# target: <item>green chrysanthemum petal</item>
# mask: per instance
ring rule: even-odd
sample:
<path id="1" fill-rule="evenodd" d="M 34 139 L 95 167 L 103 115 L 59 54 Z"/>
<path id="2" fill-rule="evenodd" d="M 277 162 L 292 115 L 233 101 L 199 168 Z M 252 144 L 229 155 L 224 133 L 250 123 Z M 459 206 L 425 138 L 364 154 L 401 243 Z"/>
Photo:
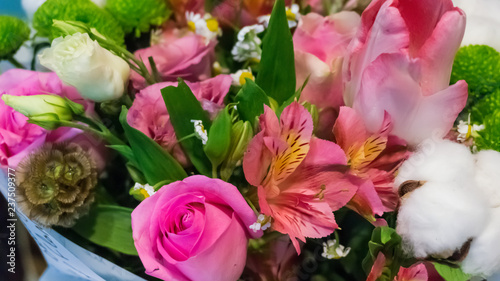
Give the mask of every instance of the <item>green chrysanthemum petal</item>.
<path id="1" fill-rule="evenodd" d="M 14 17 L 1 15 L 0 18 L 0 59 L 9 57 L 16 53 L 25 41 L 29 39 L 30 34 L 30 30 L 27 24 L 23 21 L 19 19 Z"/>
<path id="2" fill-rule="evenodd" d="M 465 80 L 469 86 L 469 97 L 468 106 L 473 105 L 479 100 L 492 93 L 497 89 L 500 88 L 500 55 L 494 48 L 484 45 L 471 45 L 460 48 L 455 58 L 451 75 L 451 84 L 455 83 L 459 80 Z"/>
<path id="3" fill-rule="evenodd" d="M 500 152 L 500 109 L 496 109 L 493 113 L 489 115 L 484 118 L 483 123 L 485 127 L 484 129 L 477 132 L 479 136 L 475 138 L 475 143 L 478 149 L 481 150 L 492 149 Z"/>
<path id="4" fill-rule="evenodd" d="M 111 14 L 99 7 L 89 0 L 48 0 L 35 12 L 33 20 L 33 26 L 38 31 L 38 35 L 43 37 L 56 38 L 62 35 L 58 30 L 52 27 L 53 20 L 81 21 L 91 27 L 95 28 L 98 32 L 120 44 L 124 44 L 124 33 L 121 27 L 116 21 Z"/>
<path id="5" fill-rule="evenodd" d="M 161 25 L 169 16 L 171 12 L 166 5 L 166 1 L 162 0 L 143 0 L 139 1 L 133 0 L 107 0 L 105 8 L 119 21 L 126 33 L 129 33 L 133 31 L 147 32 L 150 28 L 151 25 Z"/>
<path id="6" fill-rule="evenodd" d="M 471 114 L 471 119 L 473 123 L 478 124 L 482 124 L 484 119 L 495 111 L 500 110 L 500 89 L 498 89 L 491 94 L 485 96 L 474 104 L 471 108 L 470 112 Z"/>

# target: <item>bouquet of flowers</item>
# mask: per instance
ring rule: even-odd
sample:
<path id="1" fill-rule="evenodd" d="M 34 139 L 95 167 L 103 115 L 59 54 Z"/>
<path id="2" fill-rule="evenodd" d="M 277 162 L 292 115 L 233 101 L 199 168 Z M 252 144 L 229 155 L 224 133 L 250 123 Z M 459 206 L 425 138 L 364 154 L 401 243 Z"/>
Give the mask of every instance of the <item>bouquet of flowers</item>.
<path id="1" fill-rule="evenodd" d="M 7 176 L 1 189 L 50 261 L 63 263 L 76 276 L 90 280 L 347 280 L 465 280 L 490 277 L 500 271 L 500 108 L 500 53 L 486 41 L 489 36 L 465 36 L 468 45 L 460 48 L 466 26 L 465 2 L 446 0 L 303 0 L 299 1 L 231 0 L 47 0 L 37 7 L 30 6 L 29 23 L 10 16 L 0 16 L 0 57 L 16 67 L 0 74 L 0 166 Z M 78 272 L 98 258 L 108 269 Z M 16 52 L 21 48 L 33 52 L 33 60 Z M 105 271 L 118 269 L 120 274 L 112 277 Z M 500 6 L 490 3 L 490 10 Z"/>

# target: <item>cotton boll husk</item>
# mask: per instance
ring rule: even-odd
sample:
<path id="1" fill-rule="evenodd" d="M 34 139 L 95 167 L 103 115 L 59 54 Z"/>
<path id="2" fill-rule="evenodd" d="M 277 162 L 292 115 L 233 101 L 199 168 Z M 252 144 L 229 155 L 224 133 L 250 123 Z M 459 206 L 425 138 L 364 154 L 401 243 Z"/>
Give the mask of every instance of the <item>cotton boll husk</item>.
<path id="1" fill-rule="evenodd" d="M 478 186 L 484 194 L 486 194 L 490 203 L 490 207 L 493 208 L 500 207 L 500 153 L 496 151 L 492 150 L 484 150 L 474 155 L 476 162 L 476 172 L 475 179 Z"/>
<path id="2" fill-rule="evenodd" d="M 408 180 L 426 181 L 448 183 L 455 183 L 458 185 L 471 185 L 474 178 L 474 159 L 468 148 L 463 145 L 449 141 L 433 141 L 429 140 L 425 141 L 409 159 L 403 163 L 395 180 L 394 187 L 397 190 L 402 183 Z"/>
<path id="3" fill-rule="evenodd" d="M 486 201 L 473 185 L 465 188 L 452 183 L 428 182 L 402 197 L 397 220 L 397 232 L 402 237 L 404 247 L 406 252 L 418 258 L 422 258 L 432 255 L 439 257 L 446 258 L 453 254 L 455 250 L 460 249 L 467 240 L 478 236 L 485 228 L 489 215 Z"/>
<path id="4" fill-rule="evenodd" d="M 489 222 L 487 226 L 478 237 L 474 238 L 472 242 L 468 253 L 461 266 L 464 272 L 474 275 L 479 275 L 485 278 L 500 271 L 500 208 L 491 209 L 491 214 Z M 499 279 L 490 279 L 494 281 Z"/>

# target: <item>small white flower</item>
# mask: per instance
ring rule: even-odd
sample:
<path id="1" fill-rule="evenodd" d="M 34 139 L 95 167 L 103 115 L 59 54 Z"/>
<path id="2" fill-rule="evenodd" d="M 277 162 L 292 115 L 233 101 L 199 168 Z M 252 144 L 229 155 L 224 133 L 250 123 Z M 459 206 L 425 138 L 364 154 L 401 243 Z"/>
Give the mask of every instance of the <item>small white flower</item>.
<path id="1" fill-rule="evenodd" d="M 199 138 L 202 142 L 204 146 L 207 142 L 208 140 L 208 133 L 204 127 L 202 121 L 200 120 L 191 120 L 191 121 L 194 125 L 195 133 L 198 138 Z"/>
<path id="2" fill-rule="evenodd" d="M 144 197 L 148 197 L 154 195 L 156 192 L 153 187 L 148 184 L 143 185 L 139 183 L 136 183 L 133 188 L 135 190 L 140 190 L 142 194 L 143 193 L 147 193 L 142 195 L 147 195 L 145 194 L 149 195 Z"/>
<path id="3" fill-rule="evenodd" d="M 323 242 L 323 251 L 322 255 L 324 258 L 331 259 L 339 259 L 348 255 L 351 249 L 349 247 L 345 248 L 344 246 L 337 243 L 335 239 L 333 240 L 327 240 L 327 242 Z"/>
<path id="4" fill-rule="evenodd" d="M 475 132 L 483 130 L 485 128 L 484 125 L 479 125 L 471 124 L 470 119 L 470 113 L 467 121 L 460 120 L 458 126 L 457 125 L 457 130 L 459 134 L 457 137 L 457 140 L 463 142 L 467 140 L 471 137 L 474 137 L 475 133 Z"/>
<path id="5" fill-rule="evenodd" d="M 243 62 L 248 60 L 252 60 L 260 61 L 262 51 L 261 46 L 262 40 L 256 35 L 264 31 L 264 26 L 259 24 L 243 27 L 239 32 L 237 36 L 238 41 L 236 43 L 231 52 L 233 56 L 236 61 Z"/>
<path id="6" fill-rule="evenodd" d="M 192 12 L 186 12 L 186 17 L 188 24 L 188 28 L 192 31 L 199 35 L 203 36 L 205 39 L 205 44 L 209 44 L 210 41 L 214 39 L 218 36 L 222 35 L 222 31 L 219 27 L 218 21 L 208 13 L 205 13 L 203 17 L 199 14 Z"/>
<path id="7" fill-rule="evenodd" d="M 245 84 L 246 82 L 245 78 L 248 78 L 252 80 L 253 81 L 255 81 L 255 78 L 252 73 L 250 69 L 251 68 L 247 69 L 243 69 L 239 70 L 235 73 L 230 75 L 233 81 L 232 80 L 232 85 L 237 86 L 241 86 Z"/>
<path id="8" fill-rule="evenodd" d="M 267 216 L 263 214 L 260 214 L 258 217 L 257 222 L 256 222 L 249 226 L 249 228 L 256 232 L 260 230 L 264 230 L 263 231 L 267 229 L 271 226 L 271 217 Z"/>
<path id="9" fill-rule="evenodd" d="M 293 27 L 297 26 L 297 23 L 301 16 L 299 12 L 300 8 L 298 4 L 292 4 L 291 7 L 287 7 L 286 10 L 286 15 L 288 20 L 288 24 L 289 28 L 293 28 Z M 257 18 L 258 22 L 262 24 L 267 28 L 268 27 L 271 15 L 265 15 Z"/>

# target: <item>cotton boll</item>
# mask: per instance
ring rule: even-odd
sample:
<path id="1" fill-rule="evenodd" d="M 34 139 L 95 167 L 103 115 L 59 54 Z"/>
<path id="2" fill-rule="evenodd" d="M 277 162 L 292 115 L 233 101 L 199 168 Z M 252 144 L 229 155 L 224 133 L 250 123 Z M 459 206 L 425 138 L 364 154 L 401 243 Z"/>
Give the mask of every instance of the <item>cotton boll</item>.
<path id="1" fill-rule="evenodd" d="M 426 181 L 448 183 L 455 183 L 460 186 L 471 184 L 474 178 L 474 159 L 468 148 L 463 145 L 449 141 L 443 141 L 433 142 L 429 141 L 423 143 L 413 155 L 406 161 L 402 165 L 395 180 L 394 188 L 398 189 L 403 182 L 410 180 Z"/>
<path id="2" fill-rule="evenodd" d="M 475 275 L 479 275 L 485 278 L 500 271 L 500 240 L 499 242 L 500 234 L 500 208 L 491 209 L 491 218 L 485 230 L 477 237 L 472 242 L 469 251 L 461 266 L 464 272 Z"/>
<path id="3" fill-rule="evenodd" d="M 484 150 L 486 151 L 481 151 L 474 156 L 476 160 L 476 174 L 475 179 L 478 186 L 482 190 L 483 194 L 486 194 L 490 203 L 490 208 L 500 207 L 500 153 L 496 151 L 492 150 Z"/>
<path id="4" fill-rule="evenodd" d="M 405 195 L 402 199 L 397 220 L 397 232 L 402 238 L 405 251 L 418 258 L 422 258 L 432 255 L 444 258 L 451 256 L 453 252 L 461 248 L 464 243 L 480 234 L 486 226 L 488 215 L 487 205 L 484 198 L 478 194 L 473 185 L 466 188 L 451 183 L 433 182 L 427 182 L 420 187 Z"/>

